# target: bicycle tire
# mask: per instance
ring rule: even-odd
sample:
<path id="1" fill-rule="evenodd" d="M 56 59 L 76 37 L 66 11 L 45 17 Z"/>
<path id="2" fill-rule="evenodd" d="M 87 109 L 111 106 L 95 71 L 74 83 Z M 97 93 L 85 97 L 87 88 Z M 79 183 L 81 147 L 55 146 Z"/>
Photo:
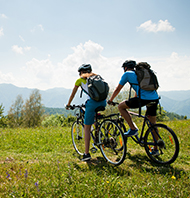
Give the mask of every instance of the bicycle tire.
<path id="1" fill-rule="evenodd" d="M 161 138 L 158 138 L 157 142 L 159 146 L 158 145 L 159 154 L 160 155 L 156 156 L 151 155 L 151 147 L 149 143 L 155 144 L 153 140 L 153 137 L 151 133 L 152 129 L 150 128 L 146 131 L 144 139 L 145 143 L 145 150 L 149 158 L 155 162 L 159 164 L 170 164 L 174 162 L 178 156 L 179 152 L 179 142 L 177 137 L 173 130 L 167 126 L 163 124 L 155 124 L 154 126 L 154 130 L 157 130 Z"/>
<path id="2" fill-rule="evenodd" d="M 114 165 L 119 165 L 125 160 L 126 154 L 126 148 L 125 139 L 122 131 L 116 122 L 110 119 L 105 119 L 100 125 L 98 138 L 99 140 L 99 144 L 100 150 L 105 160 Z"/>
<path id="3" fill-rule="evenodd" d="M 84 127 L 83 123 L 79 121 L 75 121 L 72 126 L 71 132 L 72 140 L 72 141 L 74 148 L 79 155 L 83 155 L 85 151 L 84 136 Z"/>
<path id="4" fill-rule="evenodd" d="M 118 125 L 121 129 L 123 133 L 123 135 L 126 131 L 126 128 L 124 124 L 116 121 Z M 127 151 L 127 143 L 128 137 L 124 135 L 125 141 L 126 149 L 126 153 Z"/>

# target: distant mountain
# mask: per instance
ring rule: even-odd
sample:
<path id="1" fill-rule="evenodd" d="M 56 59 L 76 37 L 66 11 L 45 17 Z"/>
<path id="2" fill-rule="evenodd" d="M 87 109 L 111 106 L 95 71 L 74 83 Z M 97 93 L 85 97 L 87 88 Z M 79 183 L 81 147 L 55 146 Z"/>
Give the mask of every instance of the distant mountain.
<path id="1" fill-rule="evenodd" d="M 11 106 L 15 101 L 17 96 L 20 95 L 21 95 L 24 101 L 29 98 L 30 95 L 34 89 L 24 88 L 18 87 L 11 84 L 0 84 L 0 104 L 3 104 L 4 108 L 5 106 L 4 113 L 6 115 Z M 44 90 L 39 90 L 42 97 L 42 103 L 45 107 L 60 108 L 64 108 L 64 107 L 67 103 L 72 90 L 71 89 L 59 88 L 52 88 L 54 89 L 50 89 L 43 91 Z M 79 90 L 74 100 L 73 101 L 74 103 L 79 104 L 85 101 L 85 95 L 84 93 L 82 98 L 80 98 L 80 92 Z"/>
<path id="2" fill-rule="evenodd" d="M 186 91 L 163 91 L 158 93 L 161 97 L 161 104 L 165 111 L 172 112 L 179 114 L 180 115 L 186 115 L 189 119 L 190 117 L 190 90 Z M 33 89 L 25 88 L 18 87 L 11 84 L 0 84 L 0 103 L 1 105 L 2 103 L 5 108 L 5 112 L 4 114 L 6 115 L 10 107 L 15 101 L 17 96 L 21 95 L 24 100 L 28 99 L 30 94 L 31 94 Z M 40 93 L 42 97 L 42 102 L 45 107 L 60 108 L 64 108 L 65 104 L 67 104 L 70 95 L 72 90 L 71 89 L 59 88 L 52 88 L 54 89 L 49 89 L 44 91 L 40 89 Z M 78 92 L 73 102 L 73 103 L 78 104 L 84 102 L 86 98 L 85 94 L 84 93 L 82 98 L 80 98 L 80 91 L 78 91 Z"/>
<path id="3" fill-rule="evenodd" d="M 184 116 L 186 115 L 189 119 L 190 117 L 190 98 L 182 101 L 173 100 L 169 98 L 164 96 L 165 95 L 161 95 L 161 99 L 160 101 L 161 105 L 164 109 L 165 110 L 169 112 L 173 112 L 178 114 L 180 115 L 184 115 Z"/>
<path id="4" fill-rule="evenodd" d="M 190 90 L 183 90 L 179 91 L 161 91 L 157 93 L 161 96 L 161 104 L 164 108 L 165 110 L 169 112 L 173 112 L 178 114 L 181 115 L 186 115 L 189 119 L 190 117 Z"/>
<path id="5" fill-rule="evenodd" d="M 160 94 L 158 95 L 164 96 L 170 99 L 172 99 L 178 101 L 183 101 L 189 99 L 190 99 L 190 90 L 184 90 L 182 91 L 161 91 L 157 92 Z"/>

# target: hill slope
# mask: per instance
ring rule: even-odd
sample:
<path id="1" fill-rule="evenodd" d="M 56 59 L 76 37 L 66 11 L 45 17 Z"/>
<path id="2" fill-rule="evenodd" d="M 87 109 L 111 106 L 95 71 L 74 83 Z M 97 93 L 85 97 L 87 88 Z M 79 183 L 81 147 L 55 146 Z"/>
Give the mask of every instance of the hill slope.
<path id="1" fill-rule="evenodd" d="M 186 91 L 170 91 L 158 92 L 161 97 L 161 104 L 163 108 L 167 111 L 176 113 L 180 115 L 186 115 L 189 119 L 190 117 L 190 90 Z M 52 88 L 54 89 L 49 89 L 44 91 L 40 89 L 40 93 L 42 97 L 42 102 L 45 107 L 60 108 L 64 108 L 65 104 L 67 104 L 71 91 L 71 89 L 59 88 Z M 33 89 L 17 87 L 11 84 L 0 84 L 0 103 L 1 105 L 2 103 L 5 108 L 5 115 L 6 115 L 10 107 L 15 101 L 15 100 L 18 95 L 22 95 L 22 99 L 26 100 L 32 92 Z M 78 91 L 77 95 L 74 100 L 73 103 L 79 104 L 85 101 L 86 97 L 84 93 L 82 98 L 80 98 L 80 91 Z"/>

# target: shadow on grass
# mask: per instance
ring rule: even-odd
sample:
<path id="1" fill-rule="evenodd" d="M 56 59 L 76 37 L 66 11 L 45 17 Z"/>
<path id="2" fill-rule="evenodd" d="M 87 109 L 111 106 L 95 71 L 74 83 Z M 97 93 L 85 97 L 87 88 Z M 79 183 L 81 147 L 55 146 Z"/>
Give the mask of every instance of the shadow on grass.
<path id="1" fill-rule="evenodd" d="M 97 176 L 98 175 L 102 175 L 102 173 L 106 171 L 107 172 L 110 174 L 114 174 L 114 175 L 116 174 L 118 176 L 128 175 L 129 176 L 131 175 L 130 171 L 124 169 L 119 166 L 115 166 L 107 162 L 106 161 L 103 157 L 98 157 L 100 156 L 93 158 L 90 160 L 86 162 L 82 162 L 82 163 L 86 163 L 88 166 L 90 171 L 96 171 Z M 82 159 L 82 156 L 79 155 L 75 153 L 72 154 L 80 160 Z M 76 163 L 74 163 L 75 168 L 79 170 L 80 169 L 81 171 L 81 167 Z"/>
<path id="2" fill-rule="evenodd" d="M 126 170 L 119 166 L 115 166 L 105 161 L 106 160 L 102 157 L 99 157 L 95 158 L 87 162 L 87 164 L 89 168 L 89 170 L 96 171 L 98 175 L 101 175 L 103 171 L 104 173 L 105 171 L 110 174 L 120 176 L 126 175 L 124 176 L 130 176 L 131 174 L 131 172 L 127 170 Z"/>
<path id="3" fill-rule="evenodd" d="M 146 155 L 142 154 L 136 154 L 132 155 L 129 153 L 126 154 L 126 160 L 127 158 L 133 162 L 128 166 L 132 167 L 137 168 L 141 171 L 144 172 L 148 172 L 154 174 L 160 174 L 164 175 L 168 174 L 172 174 L 178 177 L 179 179 L 182 175 L 186 174 L 185 175 L 187 174 L 185 170 L 178 168 L 172 166 L 172 164 L 170 165 L 166 165 L 158 164 L 150 160 Z"/>
<path id="4" fill-rule="evenodd" d="M 126 154 L 126 159 L 130 160 L 130 163 L 126 163 L 126 167 L 131 167 L 135 169 L 138 169 L 138 171 L 145 172 L 153 174 L 159 174 L 166 175 L 168 174 L 173 175 L 177 178 L 181 178 L 182 175 L 187 175 L 187 173 L 185 170 L 171 166 L 173 165 L 161 165 L 154 162 L 149 159 L 146 155 L 142 154 L 134 154 L 132 155 L 129 153 Z M 117 174 L 117 176 L 121 176 L 125 175 L 130 177 L 131 173 L 128 168 L 124 168 L 120 166 L 115 166 L 105 161 L 106 160 L 102 157 L 96 157 L 86 162 L 82 162 L 82 163 L 86 163 L 91 171 L 96 171 L 97 174 L 100 175 L 105 171 L 106 171 L 110 174 Z M 75 153 L 72 154 L 81 161 L 82 158 L 83 157 Z M 78 169 L 81 169 L 79 165 L 78 166 L 77 163 L 73 166 Z"/>

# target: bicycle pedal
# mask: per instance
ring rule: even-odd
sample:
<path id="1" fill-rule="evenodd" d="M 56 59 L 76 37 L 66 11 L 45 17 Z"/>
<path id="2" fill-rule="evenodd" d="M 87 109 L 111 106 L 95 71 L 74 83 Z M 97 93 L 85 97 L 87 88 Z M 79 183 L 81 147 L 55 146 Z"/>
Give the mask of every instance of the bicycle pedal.
<path id="1" fill-rule="evenodd" d="M 95 147 L 94 147 L 90 149 L 92 153 L 96 153 L 98 149 Z"/>

